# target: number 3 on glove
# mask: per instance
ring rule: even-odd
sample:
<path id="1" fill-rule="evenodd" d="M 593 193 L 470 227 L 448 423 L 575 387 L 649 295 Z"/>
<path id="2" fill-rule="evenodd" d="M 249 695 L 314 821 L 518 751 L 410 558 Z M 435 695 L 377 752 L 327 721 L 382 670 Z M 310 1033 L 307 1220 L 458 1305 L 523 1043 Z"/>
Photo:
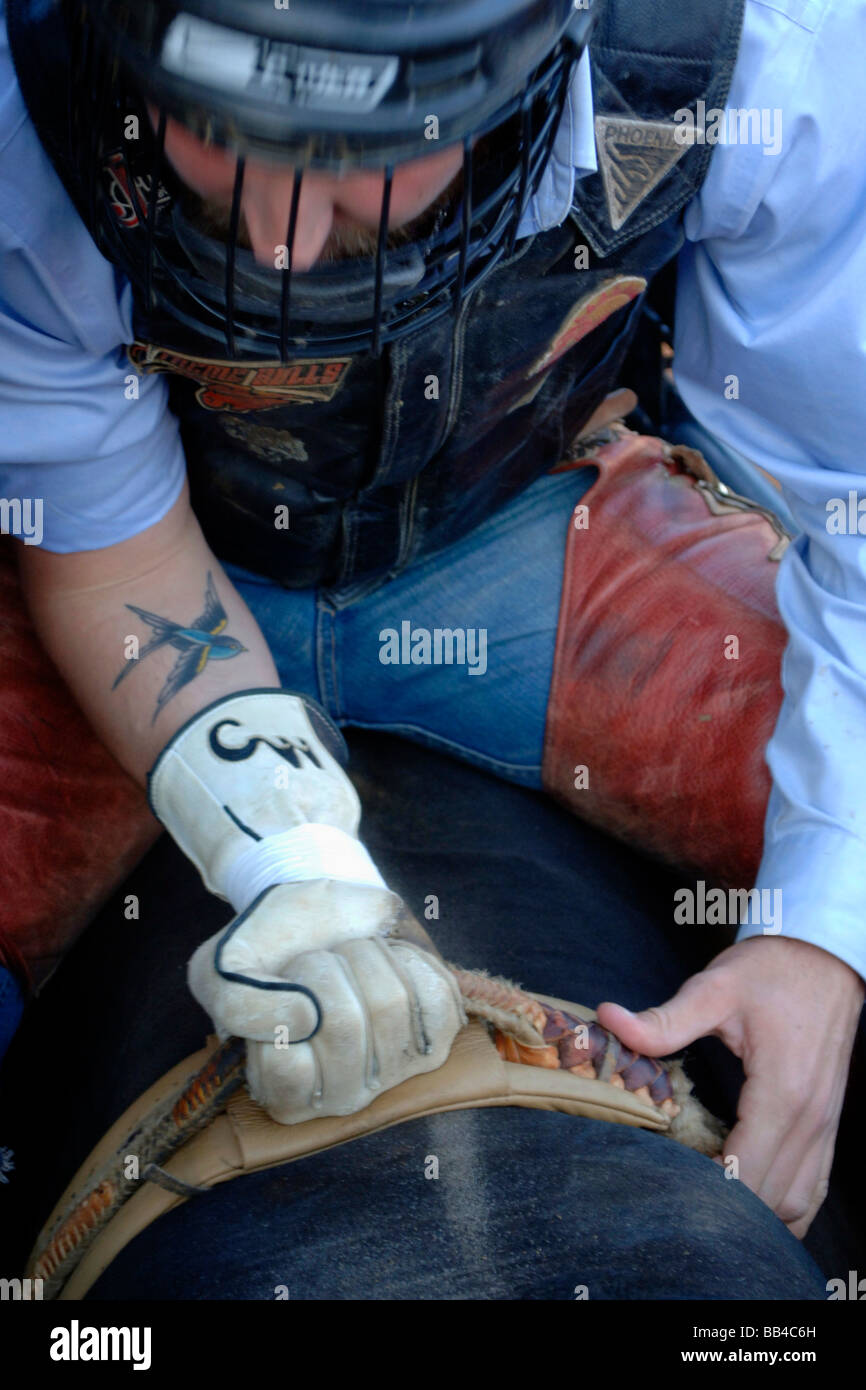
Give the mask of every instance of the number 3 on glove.
<path id="1" fill-rule="evenodd" d="M 315 704 L 288 692 L 265 690 L 233 695 L 200 713 L 174 736 L 149 775 L 151 808 L 199 869 L 207 887 L 233 904 L 238 915 L 226 928 L 201 945 L 188 963 L 191 992 L 210 1015 L 221 1039 L 234 1034 L 247 1039 L 247 1079 L 252 1094 L 279 1123 L 294 1124 L 321 1115 L 348 1115 L 367 1106 L 379 1092 L 442 1066 L 465 1016 L 458 987 L 450 971 L 431 953 L 395 935 L 407 915 L 400 897 L 389 891 L 357 835 L 361 803 L 342 767 L 346 749 L 339 731 Z"/>

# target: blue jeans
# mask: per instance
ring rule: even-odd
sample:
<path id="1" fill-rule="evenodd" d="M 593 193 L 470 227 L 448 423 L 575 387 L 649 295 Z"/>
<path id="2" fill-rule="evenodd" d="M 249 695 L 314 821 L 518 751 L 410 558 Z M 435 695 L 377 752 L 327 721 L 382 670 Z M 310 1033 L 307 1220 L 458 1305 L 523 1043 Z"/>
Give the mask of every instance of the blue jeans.
<path id="1" fill-rule="evenodd" d="M 566 540 L 572 508 L 596 478 L 592 467 L 544 477 L 463 540 L 376 586 L 355 585 L 346 590 L 289 590 L 230 564 L 226 568 L 268 640 L 284 687 L 316 698 L 338 724 L 392 732 L 467 760 L 510 781 L 534 788 L 540 787 L 545 721 L 559 610 Z M 436 630 L 460 630 L 457 640 L 436 642 Z"/>
<path id="2" fill-rule="evenodd" d="M 108 1267 L 92 1290 L 92 1299 L 248 1299 L 405 1298 L 444 1299 L 824 1299 L 826 1278 L 858 1267 L 856 1256 L 830 1251 L 823 1273 L 767 1206 L 708 1159 L 657 1134 L 555 1113 L 510 1107 L 423 1117 L 277 1169 L 240 1177 L 170 1212 L 140 1234 Z M 420 917 L 430 892 L 437 894 L 439 914 L 428 926 L 445 959 L 502 972 L 529 986 L 590 1004 L 612 996 L 634 1009 L 666 997 L 713 952 L 709 941 L 671 920 L 674 876 L 565 813 L 549 799 L 419 747 L 374 734 L 351 732 L 351 771 L 362 792 L 364 839 L 387 881 Z M 16 1274 L 64 1185 L 127 1106 L 180 1059 L 200 1047 L 212 1025 L 187 988 L 185 963 L 201 941 L 225 926 L 230 909 L 205 890 L 192 863 L 164 836 L 74 947 L 35 1002 L 0 1072 L 0 1140 L 15 1156 L 8 1187 L 0 1187 L 0 1276 Z M 739 1076 L 734 1059 L 713 1038 L 689 1050 L 688 1069 L 705 1104 L 730 1122 Z M 141 902 L 141 920 L 118 932 L 128 892 Z M 50 1083 L 50 1104 L 32 1106 L 34 1076 Z M 438 1158 L 438 1180 L 429 1175 L 430 1156 Z"/>
<path id="3" fill-rule="evenodd" d="M 545 477 L 461 542 L 371 590 L 357 585 L 346 591 L 292 591 L 230 564 L 225 568 L 255 616 L 271 648 L 284 687 L 315 697 L 338 724 L 393 732 L 464 759 L 518 784 L 539 788 L 545 722 L 570 511 L 595 478 L 594 467 Z M 473 629 L 464 664 L 383 664 L 381 632 L 390 628 L 398 634 L 406 621 L 413 630 Z M 17 1027 L 23 1006 L 15 982 L 0 969 L 0 1059 Z"/>
<path id="4" fill-rule="evenodd" d="M 762 1201 L 708 1160 L 658 1135 L 597 1121 L 511 1107 L 424 1117 L 284 1167 L 238 1179 L 174 1210 L 149 1227 L 112 1262 L 91 1291 L 92 1299 L 433 1298 L 437 1299 L 823 1299 L 826 1276 Z M 462 542 L 384 584 L 340 593 L 287 591 L 237 569 L 229 570 L 271 644 L 283 684 L 317 698 L 338 722 L 395 732 L 529 788 L 538 788 L 569 513 L 594 476 L 583 470 L 545 478 Z M 533 791 L 499 788 L 481 773 L 409 748 L 401 760 L 365 734 L 354 738 L 352 769 L 363 785 L 385 794 L 364 796 L 362 834 L 387 880 L 418 913 L 432 888 L 443 907 L 431 930 L 446 959 L 491 969 L 585 1003 L 613 997 L 634 1008 L 672 994 L 703 947 L 688 928 L 670 927 L 672 882 L 665 871 L 571 818 Z M 51 981 L 23 1030 L 0 1106 L 11 1119 L 7 1141 L 16 1154 L 22 1258 L 58 1192 L 124 1107 L 206 1035 L 210 1023 L 187 991 L 184 964 L 193 948 L 225 923 L 227 906 L 208 895 L 176 846 L 164 839 L 122 889 L 139 895 L 146 921 L 117 948 L 118 906 L 109 904 Z M 414 663 L 402 649 L 402 623 L 416 633 L 447 627 L 487 632 L 483 663 L 477 640 L 462 662 Z M 64 1067 L 87 1084 L 56 1089 L 50 1113 L 26 1116 L 32 1074 L 56 1068 L 56 1036 L 65 1038 Z M 396 663 L 385 661 L 388 628 L 398 634 Z M 439 1180 L 424 1177 L 430 1155 L 439 1161 Z"/>

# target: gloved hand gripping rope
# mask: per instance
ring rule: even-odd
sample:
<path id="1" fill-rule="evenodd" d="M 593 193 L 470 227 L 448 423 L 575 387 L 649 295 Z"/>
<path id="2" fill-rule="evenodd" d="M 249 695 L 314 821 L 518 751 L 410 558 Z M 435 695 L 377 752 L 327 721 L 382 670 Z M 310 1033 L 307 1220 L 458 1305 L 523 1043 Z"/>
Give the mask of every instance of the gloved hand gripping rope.
<path id="1" fill-rule="evenodd" d="M 160 1166 L 220 1113 L 243 1084 L 274 1121 L 286 1125 L 364 1112 L 380 1094 L 444 1066 L 467 1015 L 487 1021 L 502 1061 L 569 1073 L 599 1085 L 599 1098 L 587 1112 L 623 1119 L 605 1086 L 629 1092 L 651 1112 L 632 1106 L 627 1122 L 652 1124 L 705 1154 L 719 1153 L 723 1130 L 695 1099 L 681 1065 L 638 1056 L 597 1023 L 591 1011 L 538 999 L 505 980 L 447 965 L 400 898 L 388 889 L 357 835 L 361 804 L 342 766 L 342 736 L 317 706 L 287 692 L 268 690 L 233 695 L 197 715 L 173 737 L 150 776 L 152 808 L 199 868 L 208 887 L 235 905 L 237 917 L 195 951 L 188 968 L 191 991 L 212 1016 L 221 1042 L 202 1067 L 172 1098 L 155 1106 L 66 1201 L 31 1257 L 30 1276 L 43 1279 L 43 1297 L 55 1297 L 94 1240 L 145 1179 L 187 1196 L 191 1191 Z M 129 1154 L 138 1157 L 137 1176 L 127 1176 Z"/>
<path id="2" fill-rule="evenodd" d="M 451 967 L 468 1014 L 488 1022 L 500 1057 L 529 1066 L 566 1069 L 577 1075 L 615 1085 L 652 1103 L 671 1120 L 666 1135 L 710 1156 L 721 1152 L 725 1130 L 691 1093 L 691 1085 L 679 1061 L 660 1061 L 633 1053 L 595 1021 L 580 1019 L 544 1003 L 509 983 L 481 972 Z M 74 1197 L 30 1262 L 29 1276 L 43 1279 L 43 1298 L 55 1298 L 96 1237 L 140 1185 L 141 1180 L 172 1181 L 160 1168 L 169 1157 L 224 1110 L 228 1101 L 245 1083 L 246 1043 L 233 1036 L 217 1047 L 205 1064 L 169 1102 L 152 1112 L 126 1137 L 109 1160 L 90 1180 L 85 1191 Z M 139 1178 L 127 1177 L 129 1153 L 139 1156 Z M 178 1191 L 191 1195 L 179 1183 Z"/>

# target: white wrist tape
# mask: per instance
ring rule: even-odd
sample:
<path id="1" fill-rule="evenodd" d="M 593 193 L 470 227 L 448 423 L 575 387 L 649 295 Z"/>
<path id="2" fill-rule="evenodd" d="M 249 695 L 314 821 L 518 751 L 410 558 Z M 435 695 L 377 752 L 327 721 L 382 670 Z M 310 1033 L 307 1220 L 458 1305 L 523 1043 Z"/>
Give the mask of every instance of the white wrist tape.
<path id="1" fill-rule="evenodd" d="M 364 845 L 352 835 L 334 826 L 310 822 L 256 841 L 236 858 L 226 873 L 221 893 L 241 915 L 266 888 L 277 884 L 324 878 L 343 880 L 388 889 Z"/>

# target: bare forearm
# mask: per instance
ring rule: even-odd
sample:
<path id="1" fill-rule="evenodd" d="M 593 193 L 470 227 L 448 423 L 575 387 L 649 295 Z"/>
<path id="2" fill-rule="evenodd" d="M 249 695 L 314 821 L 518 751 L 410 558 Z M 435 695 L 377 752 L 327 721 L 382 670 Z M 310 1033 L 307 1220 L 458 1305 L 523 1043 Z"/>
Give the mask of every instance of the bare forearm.
<path id="1" fill-rule="evenodd" d="M 270 652 L 256 622 L 206 544 L 185 494 L 160 523 L 126 542 L 101 550 L 62 555 L 20 546 L 22 586 L 39 636 L 103 743 L 140 783 L 171 736 L 192 715 L 224 694 L 254 687 L 279 687 L 279 679 Z"/>

